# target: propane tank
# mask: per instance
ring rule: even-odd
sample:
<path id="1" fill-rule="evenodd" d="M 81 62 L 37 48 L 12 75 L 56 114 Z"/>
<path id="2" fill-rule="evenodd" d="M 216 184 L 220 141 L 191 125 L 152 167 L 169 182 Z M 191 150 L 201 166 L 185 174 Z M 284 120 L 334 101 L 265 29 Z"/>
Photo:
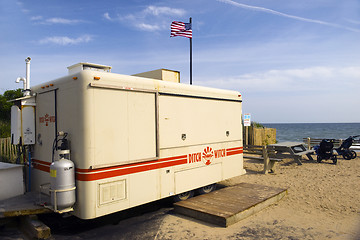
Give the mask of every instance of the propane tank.
<path id="1" fill-rule="evenodd" d="M 74 205 L 75 201 L 75 174 L 74 163 L 70 159 L 70 150 L 58 150 L 57 152 L 59 160 L 54 161 L 50 166 L 50 186 L 51 200 L 51 204 L 54 210 L 58 212 L 63 212 L 70 208 Z"/>

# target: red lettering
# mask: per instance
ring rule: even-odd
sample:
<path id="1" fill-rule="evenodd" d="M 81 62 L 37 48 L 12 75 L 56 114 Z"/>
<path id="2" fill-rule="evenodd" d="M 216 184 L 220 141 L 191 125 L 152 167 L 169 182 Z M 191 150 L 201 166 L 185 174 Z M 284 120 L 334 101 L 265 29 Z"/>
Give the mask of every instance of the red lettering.
<path id="1" fill-rule="evenodd" d="M 224 149 L 220 149 L 218 150 L 214 150 L 215 158 L 219 158 L 227 156 L 226 155 L 226 150 Z"/>
<path id="2" fill-rule="evenodd" d="M 201 152 L 197 152 L 199 153 L 194 153 L 188 154 L 188 163 L 194 163 L 202 161 L 202 156 Z M 226 149 L 218 149 L 213 151 L 213 155 L 211 154 L 210 158 L 214 156 L 215 158 L 219 158 L 226 157 Z M 203 153 L 204 156 L 203 157 L 207 156 L 207 155 Z"/>
<path id="3" fill-rule="evenodd" d="M 188 161 L 189 163 L 200 162 L 201 160 L 201 153 L 191 153 L 193 154 L 188 154 Z"/>

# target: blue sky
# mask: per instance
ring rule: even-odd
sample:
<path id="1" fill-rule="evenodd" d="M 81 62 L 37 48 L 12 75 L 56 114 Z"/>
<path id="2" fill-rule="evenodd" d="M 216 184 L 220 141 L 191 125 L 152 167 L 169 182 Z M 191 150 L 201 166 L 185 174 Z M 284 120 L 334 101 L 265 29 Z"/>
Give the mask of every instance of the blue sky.
<path id="1" fill-rule="evenodd" d="M 80 0 L 76 1 L 32 0 L 22 1 L 0 0 L 0 62 L 2 69 L 2 77 L 0 81 L 0 94 L 6 90 L 19 88 L 23 85 L 15 83 L 16 77 L 25 76 L 25 57 L 31 56 L 31 86 L 66 75 L 68 66 L 80 62 L 91 62 L 113 66 L 113 73 L 132 74 L 162 68 L 181 71 L 181 82 L 187 84 L 189 80 L 189 39 L 182 37 L 170 38 L 170 25 L 173 20 L 187 22 L 192 16 L 193 26 L 193 84 L 197 85 L 241 91 L 243 98 L 243 113 L 251 113 L 253 121 L 266 123 L 275 122 L 360 122 L 360 0 L 354 0 L 250 0 L 194 0 L 144 1 L 140 0 L 128 1 L 104 1 Z"/>

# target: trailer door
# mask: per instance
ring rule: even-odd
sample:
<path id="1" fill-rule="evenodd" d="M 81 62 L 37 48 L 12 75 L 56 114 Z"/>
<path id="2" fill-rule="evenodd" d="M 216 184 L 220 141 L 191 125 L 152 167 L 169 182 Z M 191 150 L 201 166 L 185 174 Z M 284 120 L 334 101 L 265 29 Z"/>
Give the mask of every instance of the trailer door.
<path id="1" fill-rule="evenodd" d="M 241 102 L 232 100 L 214 99 L 202 97 L 200 98 L 188 96 L 184 97 L 171 94 L 164 94 L 159 96 L 159 135 L 161 136 L 159 146 L 161 150 L 178 147 L 191 146 L 229 142 L 238 142 L 242 139 L 241 116 Z"/>
<path id="2" fill-rule="evenodd" d="M 56 90 L 48 91 L 49 92 L 38 93 L 36 97 L 37 106 L 36 107 L 36 133 L 37 131 L 36 140 L 36 151 L 33 152 L 37 155 L 33 157 L 43 161 L 50 162 L 52 161 L 52 145 L 54 140 L 56 136 L 56 105 L 55 107 L 56 101 Z"/>
<path id="3" fill-rule="evenodd" d="M 116 165 L 149 160 L 156 158 L 156 150 L 157 146 L 156 141 L 156 94 L 153 92 L 144 92 L 128 91 L 117 89 L 96 88 L 94 91 L 94 100 L 93 104 L 94 108 L 93 116 L 94 122 L 94 138 L 95 146 L 94 167 L 98 167 Z"/>

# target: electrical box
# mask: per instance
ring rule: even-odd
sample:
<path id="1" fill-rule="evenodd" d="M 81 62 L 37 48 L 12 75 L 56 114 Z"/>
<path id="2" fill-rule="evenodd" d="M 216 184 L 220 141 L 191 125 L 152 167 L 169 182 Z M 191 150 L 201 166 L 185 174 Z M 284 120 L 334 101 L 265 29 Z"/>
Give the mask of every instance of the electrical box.
<path id="1" fill-rule="evenodd" d="M 22 133 L 23 145 L 28 145 L 35 144 L 35 106 L 31 106 L 26 105 L 22 106 L 21 114 L 22 116 Z"/>
<path id="2" fill-rule="evenodd" d="M 20 144 L 25 145 L 30 145 L 35 144 L 35 106 L 36 106 L 34 97 L 23 97 L 12 101 L 16 104 L 12 106 L 11 111 L 11 140 L 14 145 Z"/>

